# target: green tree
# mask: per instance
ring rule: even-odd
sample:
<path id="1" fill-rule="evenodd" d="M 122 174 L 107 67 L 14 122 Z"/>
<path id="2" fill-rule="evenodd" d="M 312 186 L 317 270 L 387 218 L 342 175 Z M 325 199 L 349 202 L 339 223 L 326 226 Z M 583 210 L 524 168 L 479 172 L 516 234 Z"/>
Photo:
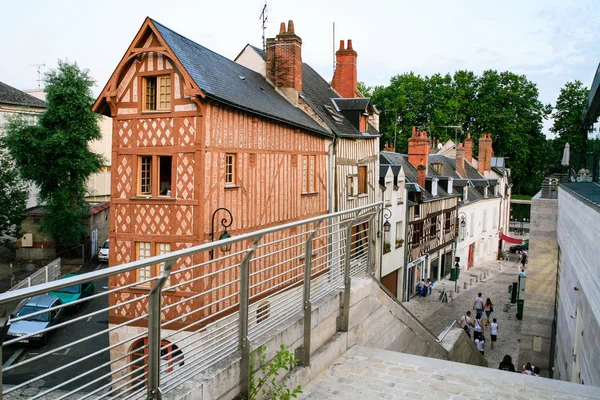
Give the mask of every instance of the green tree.
<path id="1" fill-rule="evenodd" d="M 553 148 L 554 152 L 553 156 L 554 164 L 558 166 L 562 158 L 562 152 L 564 147 L 567 142 L 569 143 L 571 152 L 586 152 L 587 127 L 583 124 L 583 116 L 589 91 L 579 80 L 572 82 L 567 82 L 563 88 L 561 88 L 552 117 L 554 121 L 550 131 L 556 135 L 556 137 L 553 142 Z"/>
<path id="2" fill-rule="evenodd" d="M 537 86 L 524 76 L 509 72 L 485 71 L 480 77 L 469 71 L 456 71 L 453 76 L 437 74 L 430 77 L 423 77 L 410 73 L 393 77 L 388 86 L 376 88 L 372 97 L 375 104 L 382 112 L 380 120 L 380 130 L 383 134 L 382 147 L 386 142 L 392 142 L 394 132 L 398 132 L 396 151 L 406 153 L 412 125 L 423 127 L 433 136 L 443 141 L 454 138 L 455 132 L 445 126 L 460 126 L 465 133 L 471 133 L 476 142 L 481 133 L 492 133 L 495 155 L 507 157 L 515 185 L 515 193 L 533 194 L 538 190 L 546 170 L 549 153 L 548 144 L 542 132 L 542 121 L 550 113 L 550 106 L 539 102 Z"/>
<path id="3" fill-rule="evenodd" d="M 370 86 L 367 86 L 364 82 L 360 81 L 358 82 L 357 83 L 357 88 L 360 93 L 365 97 L 371 97 L 373 93 L 374 88 Z"/>
<path id="4" fill-rule="evenodd" d="M 20 225 L 24 218 L 24 212 L 26 205 L 28 194 L 27 186 L 21 177 L 12 160 L 5 149 L 0 148 L 0 203 L 2 206 L 0 208 L 0 244 L 6 245 L 12 242 L 16 237 L 20 236 Z"/>
<path id="5" fill-rule="evenodd" d="M 40 189 L 39 200 L 49 208 L 50 213 L 44 220 L 44 229 L 52 235 L 57 245 L 78 244 L 83 238 L 86 231 L 84 218 L 88 210 L 84 197 L 86 193 L 86 180 L 101 167 L 102 157 L 92 152 L 88 145 L 89 140 L 99 139 L 101 135 L 97 122 L 98 116 L 90 110 L 94 100 L 91 89 L 94 82 L 87 70 L 82 70 L 74 63 L 59 61 L 58 69 L 49 71 L 45 76 L 47 109 L 41 116 L 38 125 L 28 125 L 22 121 L 16 119 L 9 122 L 5 142 L 10 154 L 23 177 L 35 183 Z"/>

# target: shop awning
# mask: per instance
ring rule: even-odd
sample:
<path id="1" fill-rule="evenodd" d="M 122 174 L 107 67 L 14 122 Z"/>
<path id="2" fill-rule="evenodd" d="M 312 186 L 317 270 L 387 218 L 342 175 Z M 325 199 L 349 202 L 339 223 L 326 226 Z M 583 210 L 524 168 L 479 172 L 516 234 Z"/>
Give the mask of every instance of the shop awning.
<path id="1" fill-rule="evenodd" d="M 501 239 L 507 242 L 517 244 L 522 244 L 523 242 L 523 240 L 521 239 L 515 238 L 502 234 L 501 237 Z"/>

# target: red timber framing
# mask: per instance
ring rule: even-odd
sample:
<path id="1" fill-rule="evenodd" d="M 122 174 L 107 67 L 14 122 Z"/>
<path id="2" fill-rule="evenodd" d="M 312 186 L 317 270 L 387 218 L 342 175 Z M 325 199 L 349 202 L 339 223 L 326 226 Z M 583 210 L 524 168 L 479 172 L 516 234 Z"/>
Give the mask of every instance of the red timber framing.
<path id="1" fill-rule="evenodd" d="M 146 20 L 92 108 L 96 112 L 113 117 L 112 147 L 113 175 L 111 184 L 110 241 L 109 265 L 113 266 L 169 251 L 179 250 L 210 241 L 211 217 L 216 208 L 227 207 L 233 215 L 233 225 L 227 230 L 234 235 L 327 213 L 327 147 L 330 142 L 327 138 L 208 99 L 176 58 L 150 19 Z M 176 270 L 208 261 L 208 253 L 178 260 L 168 285 L 194 281 L 176 289 L 165 291 L 165 306 L 182 300 L 215 285 L 223 285 L 215 296 L 224 298 L 237 289 L 226 283 L 238 279 L 234 270 L 204 279 L 204 275 L 226 267 L 225 263 L 212 263 L 177 275 Z M 125 322 L 147 313 L 147 298 L 110 310 L 109 322 L 113 324 Z M 289 262 L 267 272 L 278 277 L 255 289 L 253 300 L 278 287 L 289 278 L 286 271 L 297 266 Z M 206 316 L 219 316 L 235 299 L 230 299 L 168 326 L 172 330 Z M 168 321 L 216 299 L 197 298 L 168 310 L 163 317 Z M 149 293 L 149 287 L 138 286 L 112 294 L 110 307 Z M 302 192 L 303 160 L 306 156 L 314 157 L 314 188 L 310 193 Z M 126 273 L 109 279 L 110 289 L 136 283 L 140 273 Z M 297 258 L 299 249 L 281 255 L 282 260 Z M 263 263 L 253 266 L 258 270 L 276 261 L 265 259 Z M 158 267 L 141 273 L 151 275 L 159 272 Z M 140 326 L 148 324 L 146 319 L 131 323 Z M 223 255 L 217 249 L 215 258 Z"/>

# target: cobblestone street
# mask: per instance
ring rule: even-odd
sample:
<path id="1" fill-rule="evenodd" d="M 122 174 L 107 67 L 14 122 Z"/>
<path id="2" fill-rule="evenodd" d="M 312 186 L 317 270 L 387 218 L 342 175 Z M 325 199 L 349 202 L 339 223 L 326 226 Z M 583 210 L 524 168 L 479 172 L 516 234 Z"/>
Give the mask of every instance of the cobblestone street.
<path id="1" fill-rule="evenodd" d="M 515 364 L 518 358 L 519 346 L 518 338 L 520 334 L 522 322 L 516 318 L 517 309 L 516 304 L 511 304 L 507 286 L 518 280 L 518 262 L 515 255 L 511 255 L 513 260 L 496 261 L 473 267 L 467 271 L 461 270 L 458 286 L 461 293 L 454 293 L 455 282 L 445 279 L 435 283 L 433 294 L 427 297 L 415 297 L 403 304 L 429 328 L 435 335 L 439 335 L 455 321 L 460 319 L 470 309 L 474 320 L 473 302 L 480 291 L 484 300 L 489 297 L 494 305 L 494 311 L 489 319 L 497 318 L 499 326 L 498 331 L 498 339 L 493 350 L 491 349 L 490 326 L 484 326 L 485 334 L 485 356 L 490 368 L 497 368 L 504 355 L 510 354 L 517 370 L 522 367 Z M 448 303 L 441 303 L 438 299 L 442 288 L 446 289 L 451 297 Z M 478 280 L 485 271 L 487 278 Z M 508 311 L 504 311 L 508 302 Z M 467 290 L 463 289 L 466 282 Z"/>

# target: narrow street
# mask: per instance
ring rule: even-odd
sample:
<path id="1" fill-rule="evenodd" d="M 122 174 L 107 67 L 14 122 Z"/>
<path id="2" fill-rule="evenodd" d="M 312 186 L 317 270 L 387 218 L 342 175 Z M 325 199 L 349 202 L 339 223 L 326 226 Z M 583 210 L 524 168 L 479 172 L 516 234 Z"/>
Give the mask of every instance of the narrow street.
<path id="1" fill-rule="evenodd" d="M 435 283 L 433 296 L 424 297 L 415 297 L 403 304 L 429 328 L 435 335 L 439 335 L 455 321 L 459 320 L 467 311 L 471 311 L 474 320 L 473 302 L 480 291 L 484 300 L 489 297 L 494 305 L 494 311 L 489 319 L 496 318 L 499 325 L 498 332 L 498 340 L 495 344 L 495 348 L 491 350 L 490 327 L 484 325 L 485 345 L 485 356 L 490 368 L 497 368 L 503 357 L 507 354 L 511 356 L 516 369 L 521 368 L 515 363 L 518 358 L 519 346 L 518 340 L 523 322 L 516 318 L 517 306 L 510 303 L 509 285 L 518 280 L 518 256 L 511 254 L 511 260 L 495 261 L 486 264 L 473 267 L 467 271 L 461 270 L 458 286 L 461 293 L 454 293 L 455 282 L 445 279 Z M 452 293 L 452 299 L 447 303 L 438 302 L 439 294 L 442 288 Z M 479 277 L 485 271 L 488 277 L 482 281 L 476 282 L 475 276 Z M 508 311 L 503 311 L 508 302 Z M 467 285 L 466 291 L 464 287 L 465 281 Z"/>

